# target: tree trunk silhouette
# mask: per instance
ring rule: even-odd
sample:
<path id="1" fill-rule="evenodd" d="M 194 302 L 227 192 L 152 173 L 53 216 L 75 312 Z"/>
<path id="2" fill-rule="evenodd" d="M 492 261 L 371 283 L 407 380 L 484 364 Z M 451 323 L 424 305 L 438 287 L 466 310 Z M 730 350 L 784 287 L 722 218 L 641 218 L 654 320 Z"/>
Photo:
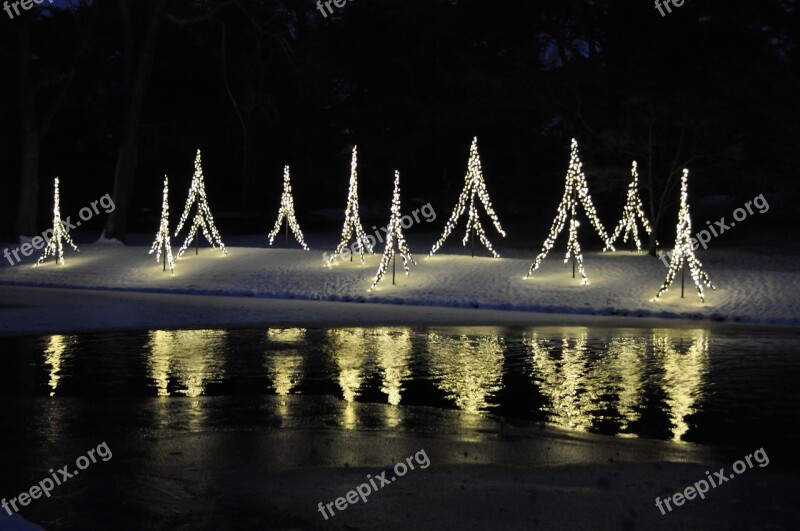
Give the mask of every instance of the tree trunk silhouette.
<path id="1" fill-rule="evenodd" d="M 114 238 L 124 242 L 127 228 L 130 198 L 133 188 L 138 156 L 138 133 L 146 90 L 154 61 L 154 51 L 167 0 L 156 0 L 151 16 L 141 43 L 138 58 L 135 58 L 130 33 L 124 32 L 124 48 L 127 54 L 126 61 L 128 65 L 137 64 L 129 83 L 128 104 L 124 117 L 114 176 L 113 198 L 115 209 L 107 218 L 104 229 L 104 237 L 109 239 Z M 130 28 L 130 11 L 126 0 L 118 0 L 124 27 Z"/>

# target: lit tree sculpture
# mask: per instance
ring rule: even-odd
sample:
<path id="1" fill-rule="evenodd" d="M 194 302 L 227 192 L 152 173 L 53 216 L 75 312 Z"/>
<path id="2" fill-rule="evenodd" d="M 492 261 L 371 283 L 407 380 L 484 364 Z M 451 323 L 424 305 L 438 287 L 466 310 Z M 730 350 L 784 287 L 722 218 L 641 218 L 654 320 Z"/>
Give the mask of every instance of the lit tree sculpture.
<path id="1" fill-rule="evenodd" d="M 628 187 L 627 196 L 622 218 L 607 243 L 605 251 L 609 249 L 621 234 L 623 237 L 623 242 L 627 243 L 630 237 L 632 245 L 635 244 L 637 251 L 641 252 L 641 243 L 638 232 L 637 217 L 640 219 L 643 229 L 650 235 L 652 231 L 650 223 L 644 213 L 642 202 L 638 189 L 638 178 L 637 163 L 635 160 L 632 165 L 632 180 Z"/>
<path id="2" fill-rule="evenodd" d="M 371 253 L 373 252 L 373 248 L 368 239 L 364 231 L 359 214 L 359 207 L 357 173 L 357 146 L 352 149 L 351 168 L 351 172 L 347 204 L 345 212 L 345 219 L 342 234 L 342 238 L 338 246 L 331 256 L 327 260 L 327 266 L 331 268 L 331 263 L 345 250 L 355 232 L 355 245 L 359 248 L 361 264 L 364 264 L 364 249 Z M 352 253 L 350 253 L 350 259 L 352 262 Z"/>
<path id="3" fill-rule="evenodd" d="M 476 233 L 481 242 L 496 258 L 500 256 L 492 247 L 480 222 L 477 205 L 475 204 L 476 196 L 482 204 L 485 211 L 492 221 L 497 231 L 504 237 L 506 235 L 492 206 L 484 181 L 478 149 L 477 137 L 474 137 L 471 146 L 467 172 L 465 178 L 465 184 L 457 203 L 446 225 L 443 233 L 430 252 L 430 257 L 442 246 L 455 227 L 458 220 L 467 208 L 468 201 L 468 214 L 466 232 L 462 242 L 465 247 L 468 240 L 472 239 L 472 255 L 474 258 L 474 237 Z"/>
<path id="4" fill-rule="evenodd" d="M 42 255 L 38 260 L 36 266 L 40 265 L 48 256 L 56 256 L 58 265 L 64 264 L 62 239 L 71 245 L 74 250 L 79 252 L 78 248 L 72 240 L 64 223 L 61 218 L 60 211 L 60 194 L 59 177 L 54 178 L 54 199 L 52 236 Z"/>
<path id="5" fill-rule="evenodd" d="M 223 254 L 228 254 L 216 227 L 207 198 L 201 161 L 201 152 L 198 148 L 196 155 L 194 172 L 187 201 L 175 233 L 176 238 L 190 215 L 192 206 L 196 203 L 195 215 L 185 241 L 178 253 L 178 259 L 182 256 L 196 236 L 196 233 L 199 227 L 207 241 L 214 247 L 218 245 Z M 199 238 L 195 242 L 196 254 L 199 254 Z"/>
<path id="6" fill-rule="evenodd" d="M 295 215 L 294 204 L 290 179 L 290 175 L 289 166 L 284 166 L 283 189 L 280 206 L 277 219 L 273 229 L 268 236 L 270 245 L 272 245 L 275 238 L 280 230 L 281 226 L 285 218 L 286 232 L 286 239 L 288 242 L 288 232 L 290 228 L 293 234 L 305 251 L 310 250 L 304 241 L 303 235 Z"/>
<path id="7" fill-rule="evenodd" d="M 572 138 L 571 145 L 571 156 L 566 179 L 566 186 L 555 218 L 541 251 L 531 266 L 525 278 L 529 277 L 537 270 L 552 248 L 557 237 L 563 229 L 569 216 L 569 232 L 565 264 L 573 256 L 573 279 L 575 275 L 576 264 L 584 284 L 590 284 L 585 274 L 583 264 L 583 258 L 578 240 L 578 230 L 579 222 L 576 218 L 578 203 L 582 204 L 588 218 L 603 241 L 613 251 L 613 246 L 608 242 L 609 238 L 597 214 L 588 190 L 588 186 L 578 152 L 578 142 Z"/>
<path id="8" fill-rule="evenodd" d="M 169 225 L 169 208 L 168 197 L 169 193 L 168 182 L 168 178 L 165 174 L 163 193 L 161 218 L 159 228 L 149 254 L 156 253 L 156 261 L 160 263 L 162 252 L 164 256 L 163 266 L 165 272 L 168 264 L 171 272 L 174 272 L 174 261 L 172 252 Z"/>
<path id="9" fill-rule="evenodd" d="M 384 275 L 391 260 L 392 264 L 392 283 L 395 284 L 395 266 L 396 262 L 395 245 L 400 252 L 403 262 L 405 274 L 409 275 L 409 262 L 416 265 L 402 231 L 400 204 L 400 187 L 399 182 L 400 176 L 399 171 L 395 171 L 395 175 L 393 196 L 391 208 L 391 216 L 386 237 L 385 249 L 380 263 L 378 271 L 370 288 L 370 290 L 375 288 Z"/>
<path id="10" fill-rule="evenodd" d="M 665 280 L 657 294 L 651 301 L 657 301 L 673 282 L 677 272 L 681 270 L 681 297 L 684 298 L 685 270 L 688 262 L 691 275 L 701 301 L 704 302 L 704 293 L 703 284 L 715 290 L 710 280 L 708 274 L 701 269 L 702 265 L 694 253 L 691 234 L 691 221 L 688 200 L 688 170 L 684 168 L 681 183 L 681 198 L 675 246 L 671 256 L 668 272 Z"/>

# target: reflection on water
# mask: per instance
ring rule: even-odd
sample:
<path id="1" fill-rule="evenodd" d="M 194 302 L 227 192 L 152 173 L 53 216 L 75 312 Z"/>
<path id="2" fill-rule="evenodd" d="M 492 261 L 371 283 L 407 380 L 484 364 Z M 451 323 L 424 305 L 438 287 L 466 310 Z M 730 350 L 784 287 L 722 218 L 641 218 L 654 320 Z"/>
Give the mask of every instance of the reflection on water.
<path id="1" fill-rule="evenodd" d="M 529 348 L 533 370 L 533 377 L 541 393 L 548 398 L 550 403 L 542 407 L 542 411 L 548 413 L 551 423 L 560 427 L 582 430 L 591 428 L 595 418 L 594 411 L 600 408 L 599 400 L 604 394 L 604 376 L 586 355 L 587 334 L 581 333 L 574 340 L 564 336 L 561 340 L 542 340 L 535 331 L 530 338 L 525 338 L 524 342 Z"/>
<path id="2" fill-rule="evenodd" d="M 62 365 L 67 348 L 77 339 L 73 336 L 52 335 L 49 339 L 48 344 L 44 352 L 44 363 L 49 366 L 49 377 L 48 382 L 51 397 L 55 396 L 61 376 Z"/>
<path id="3" fill-rule="evenodd" d="M 648 378 L 647 355 L 647 344 L 644 339 L 634 338 L 613 338 L 609 344 L 607 356 L 603 360 L 607 366 L 606 370 L 617 396 L 616 408 L 619 416 L 618 420 L 620 432 L 629 433 L 632 428 L 632 424 L 640 420 L 645 401 L 645 387 Z"/>
<path id="4" fill-rule="evenodd" d="M 502 339 L 496 336 L 486 336 L 470 337 L 463 335 L 459 337 L 449 337 L 429 332 L 427 339 L 430 370 L 431 376 L 437 381 L 437 386 L 445 393 L 447 398 L 453 400 L 458 408 L 473 414 L 493 406 L 488 400 L 491 396 L 502 388 L 502 376 L 505 346 Z"/>
<path id="5" fill-rule="evenodd" d="M 219 330 L 179 330 L 175 331 L 149 331 L 149 350 L 148 365 L 150 376 L 155 383 L 158 396 L 181 395 L 191 397 L 197 397 L 203 395 L 207 381 L 220 381 L 224 376 L 223 366 L 226 332 Z M 171 389 L 170 382 L 175 382 Z"/>
<path id="6" fill-rule="evenodd" d="M 338 383 L 342 391 L 344 400 L 351 403 L 357 397 L 364 378 L 364 372 L 372 350 L 370 346 L 370 338 L 366 329 L 332 329 L 327 332 L 328 351 L 336 365 L 338 374 Z"/>
<path id="7" fill-rule="evenodd" d="M 681 440 L 689 428 L 685 418 L 698 411 L 698 405 L 704 397 L 707 376 L 709 369 L 709 342 L 706 333 L 700 329 L 692 333 L 692 340 L 690 346 L 682 353 L 682 345 L 677 348 L 667 334 L 661 333 L 653 335 L 653 346 L 656 357 L 663 366 L 663 391 L 665 395 L 668 412 L 672 425 L 673 440 Z"/>
<path id="8" fill-rule="evenodd" d="M 465 428 L 478 425 L 475 420 L 488 413 L 551 424 L 560 428 L 632 436 L 695 441 L 721 438 L 718 432 L 768 423 L 778 432 L 797 413 L 798 391 L 792 383 L 800 377 L 800 337 L 764 333 L 754 337 L 699 330 L 616 330 L 569 327 L 538 328 L 525 331 L 496 329 L 410 328 L 376 328 L 162 331 L 93 335 L 52 336 L 1 342 L 0 374 L 5 376 L 0 392 L 8 396 L 32 394 L 57 398 L 73 396 L 132 396 L 187 397 L 272 394 L 280 396 L 279 412 L 286 415 L 291 395 L 331 395 L 342 400 L 338 424 L 347 428 L 397 428 L 414 419 L 407 406 L 453 407 L 470 414 L 461 416 Z M 194 425 L 201 428 L 206 414 L 202 400 L 188 402 L 163 400 L 163 422 L 170 422 L 174 408 L 196 403 Z M 381 414 L 361 418 L 365 410 L 358 402 L 384 403 Z M 32 353 L 41 363 L 31 363 L 26 356 Z M 62 422 L 53 417 L 53 427 Z"/>

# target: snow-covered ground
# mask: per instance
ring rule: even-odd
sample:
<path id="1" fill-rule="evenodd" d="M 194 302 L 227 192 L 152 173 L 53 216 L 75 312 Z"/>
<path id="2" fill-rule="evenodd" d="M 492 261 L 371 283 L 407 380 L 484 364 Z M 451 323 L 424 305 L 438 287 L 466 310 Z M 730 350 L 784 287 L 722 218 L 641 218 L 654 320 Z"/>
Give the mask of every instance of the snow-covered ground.
<path id="1" fill-rule="evenodd" d="M 650 302 L 666 276 L 666 267 L 658 259 L 625 251 L 613 253 L 585 252 L 586 271 L 591 284 L 586 286 L 572 276 L 571 266 L 563 264 L 563 250 L 554 251 L 532 278 L 524 279 L 534 254 L 518 252 L 499 259 L 449 254 L 426 255 L 427 247 L 411 244 L 418 265 L 405 277 L 398 257 L 396 286 L 391 284 L 391 272 L 373 292 L 368 290 L 378 266 L 380 255 L 368 256 L 366 263 L 340 261 L 331 271 L 324 266 L 322 252 L 329 249 L 319 245 L 308 252 L 297 249 L 264 248 L 261 239 L 238 238 L 225 256 L 212 248 L 201 248 L 197 257 L 193 249 L 177 262 L 174 274 L 165 273 L 145 246 L 82 244 L 80 253 L 67 249 L 65 266 L 58 266 L 52 261 L 34 269 L 34 258 L 12 267 L 5 260 L 0 270 L 0 284 L 170 294 L 340 301 L 557 313 L 700 319 L 768 324 L 800 325 L 800 284 L 793 257 L 769 256 L 753 251 L 714 248 L 699 255 L 717 290 L 707 290 L 705 304 L 698 299 L 687 270 L 686 298 L 680 299 L 680 279 L 659 302 Z"/>

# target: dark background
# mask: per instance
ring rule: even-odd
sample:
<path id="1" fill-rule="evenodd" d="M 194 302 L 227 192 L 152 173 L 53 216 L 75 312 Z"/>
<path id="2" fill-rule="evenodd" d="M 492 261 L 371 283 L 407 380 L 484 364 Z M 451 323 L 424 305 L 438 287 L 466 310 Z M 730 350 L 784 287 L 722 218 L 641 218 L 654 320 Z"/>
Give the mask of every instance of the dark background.
<path id="1" fill-rule="evenodd" d="M 33 216 L 38 233 L 49 225 L 53 175 L 62 178 L 62 212 L 72 214 L 114 188 L 119 174 L 131 174 L 131 190 L 116 195 L 118 205 L 129 196 L 128 219 L 105 232 L 155 232 L 164 173 L 171 177 L 173 224 L 182 209 L 197 147 L 203 150 L 207 189 L 221 232 L 267 232 L 279 202 L 283 164 L 291 164 L 298 216 L 307 230 L 339 232 L 341 222 L 321 222 L 311 211 L 345 207 L 351 145 L 358 144 L 361 204 L 388 209 L 394 168 L 401 170 L 404 201 L 432 201 L 442 226 L 463 184 L 470 139 L 477 134 L 488 188 L 501 220 L 529 246 L 539 247 L 560 198 L 571 136 L 578 138 L 593 197 L 608 231 L 622 212 L 631 159 L 639 159 L 645 207 L 658 218 L 659 233 L 668 240 L 673 234 L 677 176 L 684 165 L 692 169 L 690 184 L 694 211 L 702 220 L 725 214 L 763 192 L 771 203 L 770 218 L 777 227 L 796 216 L 798 154 L 800 147 L 798 104 L 798 13 L 796 0 L 688 1 L 663 18 L 650 1 L 578 0 L 353 0 L 324 19 L 313 0 L 169 0 L 158 18 L 151 73 L 145 81 L 140 120 L 129 123 L 138 62 L 159 0 L 106 0 L 36 6 L 11 20 L 0 10 L 0 240 L 18 236 L 20 219 Z M 24 123 L 45 124 L 39 131 L 39 167 L 35 177 L 21 168 L 26 139 Z M 136 164 L 120 159 L 125 130 L 134 130 Z M 36 206 L 20 201 L 20 182 L 37 178 Z M 20 52 L 25 33 L 30 37 L 30 54 Z M 88 227 L 100 231 L 104 220 L 97 218 Z M 32 84 L 23 83 L 26 68 Z"/>

